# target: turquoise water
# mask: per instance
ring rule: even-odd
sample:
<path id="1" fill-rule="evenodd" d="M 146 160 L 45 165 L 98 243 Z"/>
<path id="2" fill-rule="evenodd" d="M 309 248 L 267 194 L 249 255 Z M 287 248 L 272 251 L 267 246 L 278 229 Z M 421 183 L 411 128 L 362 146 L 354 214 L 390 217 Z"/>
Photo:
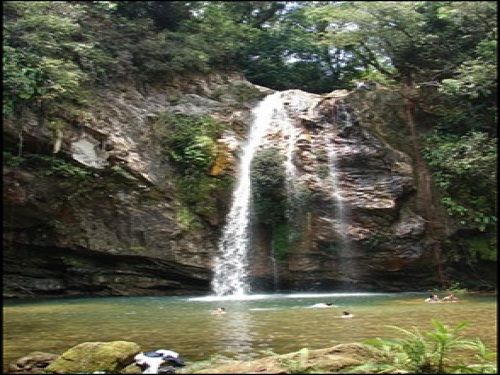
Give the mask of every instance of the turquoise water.
<path id="1" fill-rule="evenodd" d="M 495 296 L 470 295 L 462 297 L 458 303 L 427 304 L 423 302 L 429 293 L 359 294 L 322 294 L 256 295 L 244 300 L 219 300 L 208 297 L 199 298 L 179 297 L 124 297 L 57 299 L 19 302 L 6 301 L 3 308 L 3 353 L 4 367 L 13 360 L 34 351 L 60 353 L 73 346 L 86 341 L 101 341 L 124 340 L 136 342 L 146 351 L 164 348 L 179 352 L 188 362 L 206 359 L 218 353 L 237 360 L 261 357 L 264 351 L 272 351 L 280 354 L 298 350 L 304 347 L 315 349 L 376 337 L 398 337 L 398 333 L 385 325 L 397 325 L 405 328 L 418 327 L 423 330 L 432 330 L 431 319 L 437 319 L 448 325 L 454 325 L 464 320 L 471 321 L 465 332 L 468 337 L 480 337 L 492 349 L 496 349 L 497 333 L 497 305 Z M 309 306 L 321 302 L 332 302 L 339 307 L 316 309 Z M 228 312 L 223 315 L 212 315 L 211 311 L 219 306 L 224 306 Z M 355 314 L 353 319 L 340 319 L 343 310 Z"/>

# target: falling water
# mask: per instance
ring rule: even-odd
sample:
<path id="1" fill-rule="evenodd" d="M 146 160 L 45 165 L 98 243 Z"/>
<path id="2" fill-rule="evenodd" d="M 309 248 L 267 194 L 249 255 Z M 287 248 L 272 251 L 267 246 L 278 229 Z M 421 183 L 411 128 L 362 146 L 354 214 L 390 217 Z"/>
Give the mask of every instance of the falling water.
<path id="1" fill-rule="evenodd" d="M 286 146 L 284 151 L 285 151 L 286 158 L 284 162 L 286 181 L 287 205 L 286 217 L 291 228 L 293 225 L 294 208 L 296 199 L 296 185 L 295 185 L 297 173 L 295 164 L 293 162 L 293 153 L 298 132 L 292 120 L 285 109 L 283 101 L 281 101 L 277 110 L 276 131 L 280 133 Z M 274 291 L 279 289 L 279 274 L 277 266 L 274 244 L 273 240 L 271 247 L 271 261 L 273 272 Z M 292 234 L 290 230 L 288 236 L 289 243 L 291 242 Z M 282 96 L 283 97 L 288 92 L 284 92 Z M 295 99 L 296 95 L 291 97 Z M 288 103 L 293 106 L 294 103 Z"/>
<path id="2" fill-rule="evenodd" d="M 335 202 L 335 217 L 337 226 L 337 230 L 340 235 L 342 242 L 341 248 L 345 250 L 348 244 L 347 239 L 347 226 L 343 198 L 341 194 L 338 182 L 337 159 L 337 153 L 335 149 L 333 137 L 328 145 L 329 174 L 331 181 L 333 195 Z M 353 124 L 349 113 L 346 108 L 345 104 L 340 104 L 338 109 L 336 121 L 338 125 L 350 126 Z"/>
<path id="3" fill-rule="evenodd" d="M 252 114 L 254 119 L 251 125 L 249 137 L 247 143 L 244 147 L 239 168 L 237 187 L 233 192 L 232 203 L 219 243 L 219 254 L 215 261 L 215 273 L 212 285 L 214 292 L 218 295 L 243 295 L 248 292 L 246 283 L 247 273 L 247 255 L 249 244 L 249 214 L 251 191 L 250 166 L 256 150 L 262 142 L 271 123 L 279 115 L 282 104 L 281 99 L 281 93 L 278 92 L 268 96 L 253 109 Z"/>
<path id="4" fill-rule="evenodd" d="M 279 288 L 279 276 L 276 259 L 276 255 L 274 249 L 274 241 L 272 241 L 271 248 L 271 262 L 273 274 L 273 283 L 274 291 L 277 291 Z"/>

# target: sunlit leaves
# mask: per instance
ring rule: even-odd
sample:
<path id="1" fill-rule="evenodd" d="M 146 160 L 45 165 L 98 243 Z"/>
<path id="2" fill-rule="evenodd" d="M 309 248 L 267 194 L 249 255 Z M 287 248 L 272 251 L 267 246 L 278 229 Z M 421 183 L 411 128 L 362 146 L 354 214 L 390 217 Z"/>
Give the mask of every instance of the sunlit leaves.
<path id="1" fill-rule="evenodd" d="M 435 133 L 427 137 L 423 154 L 434 173 L 435 182 L 444 194 L 441 201 L 450 216 L 454 217 L 462 227 L 476 228 L 480 231 L 496 228 L 496 173 L 497 153 L 496 140 L 491 138 L 486 133 L 473 132 L 464 136 L 458 136 Z"/>

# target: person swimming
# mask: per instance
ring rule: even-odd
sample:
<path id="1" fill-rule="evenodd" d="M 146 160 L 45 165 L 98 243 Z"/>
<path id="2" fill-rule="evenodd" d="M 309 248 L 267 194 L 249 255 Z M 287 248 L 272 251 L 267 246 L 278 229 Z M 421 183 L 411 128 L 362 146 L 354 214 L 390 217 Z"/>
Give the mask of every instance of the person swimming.
<path id="1" fill-rule="evenodd" d="M 225 314 L 226 312 L 225 308 L 223 307 L 218 307 L 216 310 L 212 311 L 213 316 L 214 315 L 218 315 Z"/>
<path id="2" fill-rule="evenodd" d="M 430 295 L 427 299 L 426 297 L 425 302 L 429 303 L 433 303 L 440 302 L 439 297 L 435 294 Z"/>
<path id="3" fill-rule="evenodd" d="M 445 302 L 457 302 L 458 300 L 458 298 L 452 293 L 449 294 L 449 295 L 442 298 L 442 301 Z"/>
<path id="4" fill-rule="evenodd" d="M 352 318 L 355 316 L 349 312 L 345 311 L 342 314 L 341 318 Z"/>
<path id="5" fill-rule="evenodd" d="M 323 308 L 334 307 L 333 303 L 319 303 L 315 304 L 309 307 L 314 308 Z"/>

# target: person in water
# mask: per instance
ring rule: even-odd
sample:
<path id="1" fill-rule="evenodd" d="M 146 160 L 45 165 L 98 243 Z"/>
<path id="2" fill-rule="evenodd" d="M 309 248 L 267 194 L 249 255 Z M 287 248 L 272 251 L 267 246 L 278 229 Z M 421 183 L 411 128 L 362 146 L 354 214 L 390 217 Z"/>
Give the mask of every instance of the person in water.
<path id="1" fill-rule="evenodd" d="M 334 307 L 333 304 L 334 303 L 319 303 L 315 304 L 309 307 L 314 308 L 323 308 Z"/>
<path id="2" fill-rule="evenodd" d="M 225 308 L 223 307 L 218 307 L 217 309 L 212 312 L 212 314 L 217 315 L 225 314 L 226 312 Z"/>
<path id="3" fill-rule="evenodd" d="M 445 302 L 457 302 L 458 300 L 458 298 L 452 293 L 449 294 L 449 295 L 442 298 L 442 301 Z"/>
<path id="4" fill-rule="evenodd" d="M 349 312 L 345 311 L 342 314 L 341 318 L 352 318 L 355 316 Z"/>
<path id="5" fill-rule="evenodd" d="M 434 295 L 430 295 L 427 299 L 426 297 L 425 302 L 429 303 L 433 303 L 440 302 L 439 298 L 436 294 L 432 294 Z"/>

